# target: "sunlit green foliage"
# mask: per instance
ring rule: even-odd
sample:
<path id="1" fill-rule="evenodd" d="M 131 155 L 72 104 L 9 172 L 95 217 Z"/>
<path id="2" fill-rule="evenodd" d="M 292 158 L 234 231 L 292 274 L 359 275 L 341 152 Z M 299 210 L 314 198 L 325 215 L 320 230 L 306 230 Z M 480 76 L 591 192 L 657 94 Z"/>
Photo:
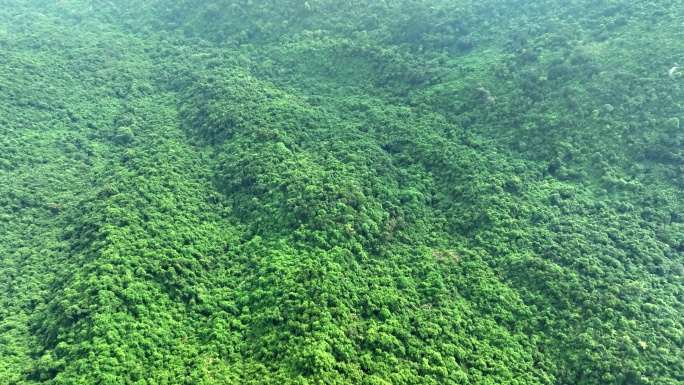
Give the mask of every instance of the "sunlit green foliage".
<path id="1" fill-rule="evenodd" d="M 675 2 L 596 2 L 592 4 L 550 1 L 287 1 L 5 1 L 0 10 L 0 145 L 0 384 L 676 384 L 684 381 L 684 215 L 681 113 L 684 73 L 674 70 L 684 15 Z"/>

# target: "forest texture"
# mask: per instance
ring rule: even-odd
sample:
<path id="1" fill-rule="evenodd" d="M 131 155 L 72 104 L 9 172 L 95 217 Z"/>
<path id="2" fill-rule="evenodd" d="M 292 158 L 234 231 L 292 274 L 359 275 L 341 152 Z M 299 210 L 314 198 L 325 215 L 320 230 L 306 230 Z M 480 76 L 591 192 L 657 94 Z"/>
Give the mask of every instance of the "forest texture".
<path id="1" fill-rule="evenodd" d="M 684 32 L 684 13 L 676 2 L 610 1 L 332 1 L 33 1 L 5 0 L 0 8 L 0 379 L 0 384 L 441 384 L 679 384 L 684 382 L 684 179 L 683 74 L 676 63 Z"/>

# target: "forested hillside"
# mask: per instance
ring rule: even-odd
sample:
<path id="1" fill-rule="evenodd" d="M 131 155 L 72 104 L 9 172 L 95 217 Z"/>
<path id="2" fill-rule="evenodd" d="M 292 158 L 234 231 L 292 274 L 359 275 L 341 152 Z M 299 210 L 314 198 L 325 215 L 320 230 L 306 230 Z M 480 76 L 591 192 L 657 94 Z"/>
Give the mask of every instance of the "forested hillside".
<path id="1" fill-rule="evenodd" d="M 2 0 L 0 10 L 0 384 L 422 384 L 672 385 L 684 383 L 684 166 L 684 73 L 680 47 L 684 34 L 684 9 L 675 1 L 383 0 L 204 1 Z"/>

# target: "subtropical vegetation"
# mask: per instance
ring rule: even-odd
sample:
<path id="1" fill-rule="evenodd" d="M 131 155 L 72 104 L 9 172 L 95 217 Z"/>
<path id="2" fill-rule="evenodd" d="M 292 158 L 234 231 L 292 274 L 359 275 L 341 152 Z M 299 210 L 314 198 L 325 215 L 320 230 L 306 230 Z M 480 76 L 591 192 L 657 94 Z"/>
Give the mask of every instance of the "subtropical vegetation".
<path id="1" fill-rule="evenodd" d="M 671 385 L 684 383 L 684 126 L 684 76 L 677 64 L 684 27 L 684 12 L 677 1 L 428 0 L 182 0 L 176 1 L 2 0 L 0 18 L 0 384 L 422 384 L 574 384 Z"/>

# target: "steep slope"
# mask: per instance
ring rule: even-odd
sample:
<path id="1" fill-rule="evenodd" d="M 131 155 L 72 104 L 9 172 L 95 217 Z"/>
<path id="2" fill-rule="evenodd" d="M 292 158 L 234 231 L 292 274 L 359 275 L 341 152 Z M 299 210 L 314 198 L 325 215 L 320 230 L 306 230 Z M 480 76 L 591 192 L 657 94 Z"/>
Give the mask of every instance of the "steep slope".
<path id="1" fill-rule="evenodd" d="M 680 118 L 681 73 L 674 71 L 680 12 L 671 2 L 596 3 L 497 1 L 424 3 L 416 1 L 354 2 L 322 1 L 276 3 L 257 0 L 248 2 L 9 2 L 1 11 L 3 56 L 0 171 L 0 382 L 19 383 L 488 384 L 677 384 L 682 378 L 684 241 Z"/>
<path id="2" fill-rule="evenodd" d="M 523 333 L 523 322 L 530 312 L 510 289 L 498 281 L 479 255 L 459 246 L 461 238 L 445 233 L 443 217 L 425 202 L 437 199 L 425 184 L 435 183 L 401 169 L 371 132 L 398 135 L 409 133 L 408 124 L 396 123 L 386 126 L 313 106 L 255 79 L 238 76 L 199 87 L 184 98 L 189 108 L 183 110 L 188 130 L 214 143 L 216 183 L 234 208 L 232 212 L 265 249 L 254 256 L 255 285 L 249 288 L 253 355 L 265 369 L 277 370 L 274 378 L 251 374 L 261 382 L 284 382 L 299 376 L 329 383 L 415 383 L 458 383 L 496 378 L 503 382 L 515 379 L 524 383 L 544 383 L 548 376 L 532 366 L 535 347 Z M 396 122 L 394 106 L 387 112 L 376 111 L 378 121 Z M 452 165 L 476 159 L 463 149 Z M 467 192 L 470 183 L 461 182 Z"/>

